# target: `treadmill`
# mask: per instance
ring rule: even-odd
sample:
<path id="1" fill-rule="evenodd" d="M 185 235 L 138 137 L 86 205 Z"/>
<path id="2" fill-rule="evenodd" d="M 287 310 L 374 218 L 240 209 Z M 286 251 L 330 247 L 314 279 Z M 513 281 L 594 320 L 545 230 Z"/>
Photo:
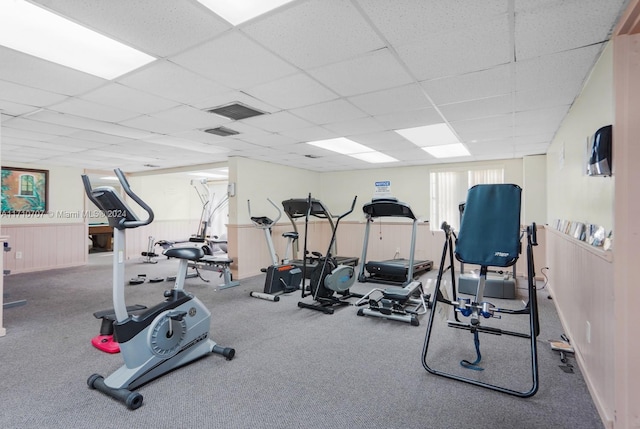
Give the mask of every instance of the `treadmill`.
<path id="1" fill-rule="evenodd" d="M 371 282 L 406 286 L 416 277 L 430 270 L 434 262 L 430 260 L 415 260 L 414 258 L 418 219 L 414 215 L 409 205 L 389 196 L 383 198 L 374 198 L 371 202 L 364 205 L 363 210 L 367 219 L 365 230 L 363 250 L 361 258 L 362 262 L 358 278 L 358 282 Z M 399 258 L 380 261 L 366 261 L 370 227 L 374 219 L 380 217 L 402 217 L 411 219 L 413 223 L 409 259 Z M 369 273 L 365 275 L 365 269 Z"/>
<path id="2" fill-rule="evenodd" d="M 292 224 L 295 234 L 298 234 L 296 219 L 303 218 L 306 216 L 309 205 L 308 198 L 295 198 L 282 201 L 283 207 Z M 335 225 L 333 221 L 333 216 L 325 205 L 319 200 L 311 198 L 311 207 L 309 211 L 309 215 L 319 219 L 327 219 L 333 233 L 335 229 Z M 356 267 L 359 262 L 359 257 L 336 256 L 336 240 L 334 240 L 330 250 L 338 265 L 344 265 Z M 307 270 L 303 277 L 308 279 L 318 263 L 317 258 L 313 257 L 307 256 L 306 266 Z M 304 265 L 302 259 L 296 259 L 297 249 L 293 250 L 294 258 L 288 262 L 302 270 Z"/>

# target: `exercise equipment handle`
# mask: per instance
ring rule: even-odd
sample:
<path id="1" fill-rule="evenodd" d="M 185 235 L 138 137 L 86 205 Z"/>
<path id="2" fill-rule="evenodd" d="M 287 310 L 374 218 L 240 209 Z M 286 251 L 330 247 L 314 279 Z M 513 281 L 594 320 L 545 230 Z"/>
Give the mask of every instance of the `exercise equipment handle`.
<path id="1" fill-rule="evenodd" d="M 355 195 L 352 204 L 349 210 L 338 216 L 337 217 L 338 221 L 339 220 L 345 217 L 353 212 L 357 199 L 357 195 Z"/>
<path id="2" fill-rule="evenodd" d="M 126 194 L 132 198 L 147 214 L 147 219 L 143 220 L 123 220 L 122 225 L 126 228 L 132 228 L 140 226 L 148 225 L 152 222 L 154 218 L 154 214 L 152 209 L 138 196 L 132 191 L 128 182 L 124 174 L 121 169 L 117 168 L 113 170 L 126 193 Z"/>
<path id="3" fill-rule="evenodd" d="M 278 214 L 276 218 L 267 224 L 266 224 L 262 227 L 266 228 L 270 228 L 278 222 L 281 217 L 282 213 L 282 212 L 278 206 L 269 198 L 267 198 L 267 199 L 272 206 L 277 210 Z M 258 218 L 254 218 L 251 213 L 250 200 L 247 200 L 248 209 L 249 215 L 252 220 Z M 268 219 L 266 217 L 262 219 Z"/>
<path id="4" fill-rule="evenodd" d="M 147 214 L 146 220 L 140 220 L 128 209 L 126 204 L 112 187 L 99 187 L 94 190 L 87 175 L 82 175 L 83 184 L 88 198 L 109 217 L 108 212 L 112 212 L 113 216 L 109 221 L 110 225 L 119 228 L 117 229 L 133 228 L 150 224 L 154 218 L 153 210 L 138 196 L 132 191 L 128 182 L 122 171 L 117 168 L 114 171 L 124 190 Z M 101 190 L 103 195 L 107 194 L 112 195 L 109 204 L 116 204 L 117 206 L 105 207 L 93 193 Z"/>

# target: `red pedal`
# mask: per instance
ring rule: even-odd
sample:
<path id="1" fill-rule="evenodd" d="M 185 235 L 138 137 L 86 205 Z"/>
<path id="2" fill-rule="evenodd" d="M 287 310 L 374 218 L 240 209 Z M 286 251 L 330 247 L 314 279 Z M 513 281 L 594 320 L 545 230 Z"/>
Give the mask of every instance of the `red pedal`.
<path id="1" fill-rule="evenodd" d="M 92 338 L 91 341 L 92 345 L 98 349 L 107 353 L 119 353 L 120 351 L 119 344 L 113 340 L 113 335 L 99 335 Z"/>

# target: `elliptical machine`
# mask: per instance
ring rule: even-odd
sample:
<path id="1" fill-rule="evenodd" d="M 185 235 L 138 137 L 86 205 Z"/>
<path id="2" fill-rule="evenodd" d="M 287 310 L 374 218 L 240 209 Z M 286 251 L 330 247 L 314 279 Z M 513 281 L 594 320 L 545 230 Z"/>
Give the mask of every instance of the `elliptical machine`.
<path id="1" fill-rule="evenodd" d="M 302 270 L 289 263 L 279 263 L 271 235 L 271 228 L 277 223 L 283 213 L 273 201 L 268 198 L 266 199 L 275 207 L 278 212 L 277 218 L 273 220 L 265 216 L 255 217 L 251 215 L 251 211 L 250 200 L 247 200 L 248 210 L 250 218 L 256 228 L 263 230 L 272 263 L 270 266 L 262 270 L 266 275 L 265 283 L 263 292 L 250 292 L 250 296 L 276 302 L 280 299 L 279 294 L 294 292 L 299 289 L 302 277 Z M 289 241 L 293 240 L 292 236 Z"/>
<path id="2" fill-rule="evenodd" d="M 349 289 L 354 284 L 356 277 L 354 267 L 347 265 L 339 265 L 335 256 L 330 253 L 334 244 L 340 220 L 353 212 L 357 199 L 355 195 L 350 209 L 336 217 L 336 221 L 326 254 L 322 255 L 318 252 L 312 252 L 317 261 L 315 268 L 311 271 L 309 288 L 303 285 L 301 298 L 311 295 L 316 303 L 309 303 L 302 301 L 298 301 L 298 307 L 321 311 L 327 314 L 333 314 L 335 306 L 352 305 L 349 298 L 362 298 L 363 295 L 352 293 Z M 309 194 L 305 222 L 304 254 L 303 271 L 306 272 L 307 239 L 308 221 L 311 209 L 311 194 Z"/>
<path id="3" fill-rule="evenodd" d="M 124 191 L 147 213 L 147 220 L 140 220 L 112 187 L 104 186 L 92 189 L 88 176 L 81 175 L 88 198 L 106 215 L 114 233 L 113 268 L 113 299 L 115 316 L 114 335 L 119 345 L 125 364 L 106 378 L 97 374 L 91 375 L 87 381 L 88 386 L 126 404 L 128 408 L 133 410 L 142 406 L 143 396 L 132 390 L 168 372 L 213 352 L 220 354 L 231 360 L 235 354 L 235 349 L 219 346 L 209 338 L 211 312 L 196 297 L 184 291 L 184 283 L 189 261 L 199 259 L 205 254 L 200 247 L 182 247 L 169 249 L 163 254 L 180 259 L 178 274 L 173 289 L 164 292 L 165 301 L 133 316 L 128 314 L 125 302 L 124 283 L 125 230 L 150 224 L 154 217 L 152 209 L 133 192 L 121 170 L 114 169 Z"/>

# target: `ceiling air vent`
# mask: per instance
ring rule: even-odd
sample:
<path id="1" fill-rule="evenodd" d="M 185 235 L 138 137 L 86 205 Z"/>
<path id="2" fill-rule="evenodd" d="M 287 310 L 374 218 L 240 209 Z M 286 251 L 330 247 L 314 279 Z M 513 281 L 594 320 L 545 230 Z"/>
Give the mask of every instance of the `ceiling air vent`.
<path id="1" fill-rule="evenodd" d="M 220 136 L 228 136 L 235 135 L 239 134 L 239 132 L 225 127 L 220 126 L 220 127 L 213 128 L 204 130 L 204 132 Z"/>
<path id="2" fill-rule="evenodd" d="M 207 109 L 207 112 L 212 113 L 234 120 L 239 120 L 261 115 L 263 115 L 265 112 L 260 111 L 247 106 L 236 102 L 231 104 L 210 109 Z"/>

